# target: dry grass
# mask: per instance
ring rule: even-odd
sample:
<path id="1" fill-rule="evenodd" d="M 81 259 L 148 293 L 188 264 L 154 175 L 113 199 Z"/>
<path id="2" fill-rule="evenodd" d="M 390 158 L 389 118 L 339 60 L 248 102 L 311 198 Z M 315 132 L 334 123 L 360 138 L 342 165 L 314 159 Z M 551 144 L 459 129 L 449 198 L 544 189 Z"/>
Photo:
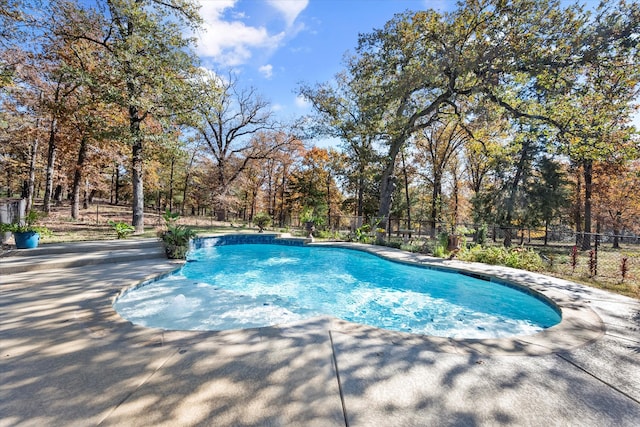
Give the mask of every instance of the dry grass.
<path id="1" fill-rule="evenodd" d="M 53 232 L 52 235 L 42 238 L 42 244 L 94 240 L 108 240 L 117 238 L 117 234 L 109 222 L 123 222 L 131 224 L 132 218 L 132 213 L 129 207 L 104 204 L 93 205 L 90 209 L 81 210 L 78 220 L 71 218 L 71 207 L 66 204 L 54 207 L 50 213 L 39 221 L 38 225 L 43 225 Z M 213 221 L 207 217 L 185 217 L 179 219 L 179 223 L 191 226 L 200 234 L 245 229 L 239 226 L 233 226 L 229 223 L 224 223 Z M 156 237 L 159 230 L 163 227 L 164 223 L 161 213 L 155 212 L 145 212 L 145 234 L 131 235 L 130 239 Z"/>
<path id="2" fill-rule="evenodd" d="M 571 259 L 571 247 L 563 247 L 544 250 L 545 254 L 549 259 L 549 264 L 545 273 L 558 277 L 578 282 L 635 298 L 640 299 L 640 247 L 628 245 L 615 250 L 608 245 L 600 245 L 598 252 L 595 272 L 591 265 L 591 256 L 590 251 L 582 251 L 577 254 L 575 268 Z M 623 278 L 622 270 L 623 258 L 626 258 L 626 271 Z"/>

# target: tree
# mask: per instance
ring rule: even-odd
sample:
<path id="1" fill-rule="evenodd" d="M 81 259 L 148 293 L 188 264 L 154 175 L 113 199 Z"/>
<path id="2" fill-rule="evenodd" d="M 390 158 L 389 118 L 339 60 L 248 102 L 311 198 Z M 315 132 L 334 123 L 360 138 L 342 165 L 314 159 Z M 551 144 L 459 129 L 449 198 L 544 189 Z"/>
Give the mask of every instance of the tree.
<path id="1" fill-rule="evenodd" d="M 187 152 L 191 153 L 188 163 L 186 167 L 184 178 L 182 199 L 181 212 L 182 215 L 185 215 L 185 209 L 187 205 L 187 201 L 190 189 L 194 167 L 197 158 L 201 153 L 202 147 L 198 142 L 194 141 L 190 141 L 191 146 L 187 146 Z"/>
<path id="2" fill-rule="evenodd" d="M 335 182 L 334 171 L 331 164 L 338 155 L 336 151 L 313 147 L 304 154 L 299 170 L 293 173 L 290 179 L 290 192 L 287 200 L 293 211 L 300 213 L 306 210 L 310 210 L 314 218 L 323 223 L 331 225 L 330 221 L 332 212 L 335 214 L 339 213 L 338 207 L 341 203 L 340 194 Z"/>
<path id="3" fill-rule="evenodd" d="M 27 14 L 22 0 L 0 0 L 0 89 L 12 83 L 15 75 L 16 69 L 20 64 L 21 55 L 16 55 L 16 50 L 21 50 L 16 46 L 24 42 L 25 31 L 21 29 L 21 25 L 31 21 L 31 17 Z"/>
<path id="4" fill-rule="evenodd" d="M 555 117 L 555 127 L 558 132 L 559 152 L 568 156 L 575 166 L 574 170 L 580 170 L 583 178 L 577 182 L 584 188 L 582 201 L 583 205 L 578 207 L 576 229 L 584 231 L 585 235 L 579 237 L 577 242 L 583 250 L 589 249 L 591 244 L 592 220 L 593 172 L 596 163 L 621 155 L 628 158 L 637 157 L 637 148 L 628 143 L 632 130 L 627 125 L 636 106 L 640 87 L 640 69 L 638 65 L 639 43 L 637 31 L 640 24 L 640 5 L 621 1 L 617 4 L 603 1 L 592 18 L 585 20 L 585 24 L 577 29 L 577 39 L 580 43 L 580 53 L 573 61 L 573 66 L 555 72 L 542 75 L 537 82 L 536 93 L 545 95 L 546 115 Z"/>
<path id="5" fill-rule="evenodd" d="M 262 167 L 265 177 L 265 196 L 267 200 L 268 211 L 273 217 L 278 219 L 278 224 L 284 227 L 286 218 L 290 216 L 291 212 L 286 209 L 287 199 L 287 195 L 290 191 L 291 177 L 296 170 L 305 152 L 305 148 L 300 140 L 296 140 L 285 148 L 272 154 L 269 158 L 262 161 Z"/>
<path id="6" fill-rule="evenodd" d="M 568 182 L 566 178 L 566 174 L 563 170 L 561 164 L 548 156 L 544 156 L 538 163 L 536 169 L 536 179 L 532 181 L 528 190 L 529 196 L 531 203 L 529 210 L 539 217 L 544 225 L 545 231 L 544 244 L 547 245 L 548 241 L 548 229 L 551 221 L 558 218 L 560 213 L 566 205 L 569 196 L 568 191 Z"/>
<path id="7" fill-rule="evenodd" d="M 620 238 L 625 230 L 636 234 L 640 229 L 640 192 L 640 164 L 638 160 L 620 162 L 622 161 L 611 161 L 594 164 L 594 211 L 604 227 L 613 231 L 612 247 L 616 249 L 620 247 Z"/>
<path id="8" fill-rule="evenodd" d="M 640 74 L 635 66 L 636 72 L 632 71 L 626 66 L 620 66 L 621 71 L 616 72 L 611 69 L 605 70 L 595 67 L 595 76 L 588 72 L 582 78 L 585 86 L 582 93 L 574 98 L 574 109 L 568 122 L 573 129 L 562 136 L 563 145 L 560 150 L 569 154 L 571 160 L 581 168 L 584 187 L 583 210 L 583 223 L 578 226 L 585 233 L 581 238 L 581 250 L 588 250 L 591 245 L 593 184 L 594 168 L 599 162 L 610 161 L 615 158 L 622 159 L 637 158 L 638 148 L 631 139 L 633 130 L 625 124 L 629 121 L 633 101 L 639 92 Z"/>
<path id="9" fill-rule="evenodd" d="M 464 169 L 467 183 L 471 191 L 472 218 L 477 230 L 484 223 L 496 222 L 497 192 L 492 191 L 493 178 L 504 162 L 505 154 L 504 142 L 507 140 L 508 122 L 493 111 L 486 108 L 476 109 L 476 119 L 467 126 L 472 136 L 464 145 L 463 149 L 464 155 Z"/>
<path id="10" fill-rule="evenodd" d="M 83 32 L 66 31 L 65 36 L 74 39 L 83 39 L 91 41 L 101 48 L 110 65 L 110 84 L 104 91 L 110 102 L 122 108 L 127 118 L 127 126 L 120 129 L 122 137 L 131 146 L 131 176 L 133 201 L 133 213 L 132 224 L 138 234 L 144 231 L 144 197 L 143 174 L 145 154 L 146 129 L 143 125 L 148 119 L 174 116 L 185 110 L 191 109 L 190 100 L 183 95 L 190 94 L 187 77 L 196 74 L 196 57 L 190 50 L 194 40 L 184 37 L 184 28 L 195 29 L 201 22 L 196 3 L 190 0 L 106 0 L 105 4 L 97 1 L 99 8 L 105 8 L 101 37 L 93 37 Z"/>
<path id="11" fill-rule="evenodd" d="M 57 17 L 51 30 L 52 37 L 57 37 L 61 46 L 57 53 L 61 62 L 61 66 L 66 70 L 68 79 L 74 86 L 74 90 L 67 101 L 69 113 L 65 133 L 72 137 L 72 145 L 76 145 L 77 155 L 69 174 L 71 183 L 71 218 L 79 219 L 82 198 L 82 208 L 87 209 L 93 194 L 101 188 L 101 172 L 123 149 L 121 141 L 115 140 L 109 130 L 122 124 L 122 115 L 113 114 L 113 107 L 106 98 L 104 92 L 109 82 L 109 64 L 107 56 L 99 54 L 99 46 L 86 38 L 99 39 L 102 29 L 102 16 L 82 9 L 76 4 L 61 2 L 51 13 Z M 68 37 L 69 32 L 76 34 L 84 34 L 87 38 Z"/>
<path id="12" fill-rule="evenodd" d="M 43 207 L 44 212 L 50 212 L 54 193 L 54 183 L 55 165 L 60 142 L 59 131 L 62 122 L 68 121 L 72 112 L 71 104 L 74 93 L 78 88 L 78 84 L 74 79 L 59 56 L 58 50 L 64 47 L 51 46 L 46 52 L 51 52 L 51 57 L 38 62 L 45 68 L 45 74 L 42 80 L 41 93 L 44 97 L 42 110 L 48 113 L 48 142 L 45 189 Z M 56 41 L 53 41 L 54 46 Z"/>
<path id="13" fill-rule="evenodd" d="M 382 175 L 379 215 L 384 218 L 388 217 L 393 191 L 393 174 L 397 155 L 413 134 L 432 125 L 442 113 L 443 107 L 452 108 L 464 118 L 466 102 L 473 105 L 474 101 L 487 101 L 515 118 L 540 121 L 558 129 L 564 129 L 564 123 L 556 117 L 557 110 L 551 111 L 547 108 L 560 96 L 564 100 L 566 91 L 559 91 L 547 82 L 561 81 L 565 90 L 578 81 L 562 78 L 583 66 L 598 62 L 600 55 L 614 49 L 620 53 L 631 50 L 633 28 L 637 28 L 638 15 L 635 6 L 622 17 L 628 19 L 612 32 L 607 18 L 593 23 L 579 6 L 561 7 L 559 1 L 535 0 L 466 0 L 455 12 L 442 14 L 432 11 L 398 14 L 381 29 L 360 37 L 356 56 L 349 64 L 349 72 L 366 87 L 361 108 L 365 108 L 370 117 L 376 117 L 385 123 L 387 148 L 384 171 Z"/>
<path id="14" fill-rule="evenodd" d="M 252 161 L 268 158 L 277 151 L 283 149 L 297 139 L 293 136 L 283 133 L 273 118 L 269 103 L 261 98 L 253 88 L 241 89 L 236 78 L 232 75 L 226 80 L 213 75 L 199 81 L 200 91 L 204 96 L 196 107 L 197 118 L 194 125 L 197 133 L 203 140 L 214 160 L 216 169 L 214 178 L 216 198 L 221 202 L 230 195 L 231 186 Z M 225 219 L 225 204 L 220 202 L 219 219 Z"/>
<path id="15" fill-rule="evenodd" d="M 455 118 L 445 121 L 438 121 L 429 128 L 421 130 L 415 142 L 417 161 L 422 165 L 425 171 L 421 174 L 432 186 L 430 221 L 431 221 L 431 236 L 435 237 L 437 223 L 442 220 L 441 216 L 442 208 L 442 189 L 445 170 L 470 137 L 468 133 Z"/>
<path id="16" fill-rule="evenodd" d="M 510 157 L 506 166 L 504 179 L 498 199 L 500 204 L 500 212 L 499 221 L 504 231 L 504 246 L 510 247 L 513 235 L 514 220 L 518 217 L 520 224 L 523 225 L 528 203 L 526 189 L 532 176 L 532 170 L 535 159 L 539 156 L 543 148 L 544 138 L 539 129 L 529 127 L 525 125 L 515 136 L 508 150 Z"/>
<path id="17" fill-rule="evenodd" d="M 342 71 L 335 76 L 335 85 L 325 83 L 314 86 L 302 85 L 299 90 L 300 94 L 311 102 L 318 115 L 312 119 L 314 124 L 312 130 L 315 135 L 325 135 L 338 138 L 343 141 L 343 149 L 348 155 L 349 162 L 344 171 L 344 175 L 349 184 L 354 187 L 355 199 L 355 215 L 362 217 L 364 213 L 365 199 L 365 189 L 371 188 L 370 181 L 372 167 L 377 162 L 378 156 L 374 148 L 374 144 L 379 137 L 378 122 L 366 115 L 366 111 L 361 106 L 361 94 L 365 92 L 366 88 L 362 86 L 363 82 L 356 79 L 349 80 L 349 76 Z"/>

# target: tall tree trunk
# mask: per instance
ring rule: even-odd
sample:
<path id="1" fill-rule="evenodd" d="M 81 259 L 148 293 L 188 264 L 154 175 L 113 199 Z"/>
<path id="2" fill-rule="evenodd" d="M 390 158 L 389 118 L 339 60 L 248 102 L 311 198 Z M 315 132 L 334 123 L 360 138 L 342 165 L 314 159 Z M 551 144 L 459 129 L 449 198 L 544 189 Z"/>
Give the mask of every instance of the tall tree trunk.
<path id="1" fill-rule="evenodd" d="M 525 174 L 525 168 L 533 153 L 534 146 L 529 138 L 524 138 L 521 150 L 520 157 L 518 161 L 515 175 L 509 187 L 509 194 L 506 203 L 506 214 L 504 224 L 504 229 L 505 235 L 503 245 L 506 247 L 510 247 L 512 243 L 512 222 L 515 209 L 517 190 Z"/>
<path id="2" fill-rule="evenodd" d="M 257 195 L 257 189 L 254 188 L 251 192 L 251 201 L 250 208 L 249 221 L 253 221 L 253 219 L 255 215 L 255 210 Z"/>
<path id="3" fill-rule="evenodd" d="M 133 204 L 132 225 L 135 229 L 135 234 L 140 234 L 144 233 L 144 199 L 143 176 L 143 138 L 141 133 L 140 124 L 141 120 L 138 116 L 138 109 L 134 106 L 129 106 L 130 131 L 133 143 L 132 146 L 132 188 Z"/>
<path id="4" fill-rule="evenodd" d="M 382 175 L 381 182 L 381 186 L 378 216 L 379 223 L 378 226 L 386 230 L 390 227 L 389 221 L 389 217 L 392 201 L 393 194 L 395 190 L 395 179 L 393 175 L 394 167 L 393 165 L 387 165 Z"/>
<path id="5" fill-rule="evenodd" d="M 408 180 L 408 176 L 406 168 L 404 152 L 401 152 L 401 159 L 402 163 L 404 180 L 405 198 L 406 203 L 407 207 L 407 222 L 406 226 L 409 231 L 408 235 L 411 237 L 411 207 L 409 189 Z"/>
<path id="6" fill-rule="evenodd" d="M 544 231 L 545 229 L 544 236 L 544 246 L 547 246 L 548 244 L 548 233 L 549 221 L 547 218 L 545 221 L 545 226 Z"/>
<path id="7" fill-rule="evenodd" d="M 331 216 L 332 212 L 331 207 L 331 176 L 329 172 L 327 172 L 326 186 L 327 196 L 326 195 L 327 199 L 326 198 L 327 204 L 327 225 L 330 230 L 331 228 Z"/>
<path id="8" fill-rule="evenodd" d="M 221 156 L 218 160 L 217 170 L 218 188 L 218 197 L 215 216 L 218 221 L 222 221 L 226 220 L 226 208 L 227 208 L 225 200 L 226 190 L 227 190 L 226 185 L 225 175 L 226 165 L 225 159 Z"/>
<path id="9" fill-rule="evenodd" d="M 454 207 L 454 211 L 453 215 L 454 223 L 457 227 L 459 220 L 459 183 L 457 174 L 455 170 L 454 171 L 453 176 L 453 180 L 454 184 L 453 187 Z"/>
<path id="10" fill-rule="evenodd" d="M 57 148 L 55 139 L 57 131 L 56 127 L 56 119 L 52 117 L 50 125 L 48 148 L 45 189 L 43 210 L 47 213 L 51 211 L 51 203 L 53 195 L 53 184 L 55 169 L 55 163 Z"/>
<path id="11" fill-rule="evenodd" d="M 115 197 L 114 204 L 117 206 L 119 203 L 119 190 L 121 185 L 120 182 L 120 165 L 116 163 L 115 176 Z"/>
<path id="12" fill-rule="evenodd" d="M 89 180 L 85 178 L 83 201 L 83 209 L 88 209 L 90 203 L 93 203 L 93 199 L 95 195 L 95 189 L 90 191 L 89 190 L 90 186 L 89 185 Z"/>
<path id="13" fill-rule="evenodd" d="M 616 211 L 615 217 L 613 225 L 613 234 L 614 232 L 613 240 L 613 244 L 612 248 L 617 249 L 621 248 L 620 247 L 620 239 L 619 239 L 621 231 L 621 225 L 622 221 L 621 216 L 622 214 L 620 210 Z"/>
<path id="14" fill-rule="evenodd" d="M 589 250 L 591 247 L 591 229 L 592 215 L 591 209 L 592 187 L 593 167 L 593 163 L 590 159 L 584 162 L 584 168 L 583 168 L 585 192 L 584 201 L 584 237 L 583 235 L 581 250 Z"/>
<path id="15" fill-rule="evenodd" d="M 173 213 L 173 194 L 174 174 L 175 160 L 175 156 L 172 156 L 171 161 L 170 177 L 169 190 L 169 211 Z"/>
<path id="16" fill-rule="evenodd" d="M 387 163 L 382 175 L 381 179 L 380 198 L 378 214 L 380 222 L 378 226 L 388 231 L 390 227 L 389 220 L 389 216 L 392 204 L 393 195 L 396 187 L 396 181 L 394 176 L 395 164 L 397 156 L 405 141 L 404 134 L 392 141 L 389 149 L 389 153 L 387 157 Z"/>
<path id="17" fill-rule="evenodd" d="M 285 192 L 286 182 L 286 171 L 284 167 L 283 168 L 282 179 L 281 183 L 280 192 L 280 206 L 278 214 L 279 216 L 279 226 L 282 227 L 284 226 L 285 215 L 284 214 Z"/>
<path id="18" fill-rule="evenodd" d="M 575 208 L 575 214 L 574 219 L 576 230 L 576 239 L 575 244 L 578 248 L 582 246 L 582 208 L 582 179 L 579 169 L 576 174 L 577 180 L 576 190 L 577 198 Z M 580 167 L 578 164 L 578 169 Z"/>
<path id="19" fill-rule="evenodd" d="M 442 202 L 441 198 L 442 184 L 442 177 L 438 174 L 434 174 L 432 193 L 431 208 L 431 237 L 435 239 L 438 221 L 440 217 Z"/>
<path id="20" fill-rule="evenodd" d="M 273 191 L 273 195 L 269 202 L 269 210 L 268 214 L 269 214 L 271 218 L 275 219 L 276 214 L 277 210 L 277 186 L 276 184 Z"/>
<path id="21" fill-rule="evenodd" d="M 181 214 L 185 216 L 185 208 L 187 199 L 189 184 L 190 177 L 193 164 L 196 156 L 197 150 L 194 150 L 190 159 L 189 164 L 186 171 L 183 191 L 182 200 L 183 200 L 182 205 Z"/>
<path id="22" fill-rule="evenodd" d="M 87 139 L 85 135 L 81 139 L 74 174 L 74 178 L 72 186 L 72 202 L 71 217 L 77 220 L 79 216 L 80 193 L 80 189 L 82 177 L 82 172 L 86 158 L 87 146 Z"/>
<path id="23" fill-rule="evenodd" d="M 364 192 L 364 164 L 361 163 L 359 167 L 359 173 L 357 187 L 357 203 L 356 214 L 359 218 L 363 216 Z"/>
<path id="24" fill-rule="evenodd" d="M 25 211 L 28 212 L 32 210 L 34 194 L 35 186 L 35 178 L 37 159 L 37 152 L 39 141 L 37 132 L 36 135 L 32 143 L 31 148 L 31 154 L 29 171 L 29 175 L 27 187 L 26 202 L 26 206 Z M 36 129 L 40 128 L 39 127 L 39 119 L 37 119 L 36 124 Z"/>

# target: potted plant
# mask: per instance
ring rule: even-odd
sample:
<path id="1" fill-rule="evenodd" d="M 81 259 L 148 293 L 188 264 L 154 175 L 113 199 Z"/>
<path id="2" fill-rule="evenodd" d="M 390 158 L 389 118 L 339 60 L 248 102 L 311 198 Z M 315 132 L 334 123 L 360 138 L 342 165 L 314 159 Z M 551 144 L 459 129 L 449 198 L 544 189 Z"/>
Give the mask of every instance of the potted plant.
<path id="1" fill-rule="evenodd" d="M 9 231 L 13 233 L 16 246 L 19 249 L 32 249 L 37 247 L 40 239 L 41 235 L 49 235 L 52 233 L 46 227 L 35 225 L 39 218 L 39 217 L 36 211 L 30 211 L 22 220 L 16 221 L 10 224 L 2 224 L 2 231 Z"/>
<path id="2" fill-rule="evenodd" d="M 460 249 L 461 245 L 463 245 L 467 234 L 471 232 L 465 225 L 461 225 L 456 227 L 452 234 L 448 236 L 448 240 L 447 251 L 451 252 L 456 251 Z"/>
<path id="3" fill-rule="evenodd" d="M 160 231 L 158 235 L 163 244 L 166 254 L 169 259 L 186 259 L 186 255 L 189 249 L 189 241 L 197 236 L 196 232 L 192 229 L 183 225 L 176 224 L 179 217 L 178 214 L 174 214 L 167 210 L 163 216 L 166 228 L 164 230 Z"/>
<path id="4" fill-rule="evenodd" d="M 307 238 L 313 239 L 313 234 L 316 230 L 316 226 L 322 225 L 323 221 L 321 217 L 317 216 L 314 211 L 314 208 L 310 207 L 306 207 L 302 212 L 300 216 L 301 223 L 304 223 L 305 229 L 307 234 Z"/>
<path id="5" fill-rule="evenodd" d="M 160 233 L 160 238 L 162 241 L 166 254 L 169 259 L 186 259 L 186 255 L 189 249 L 189 241 L 197 236 L 196 235 L 195 231 L 188 227 L 181 225 L 169 225 L 166 230 Z"/>

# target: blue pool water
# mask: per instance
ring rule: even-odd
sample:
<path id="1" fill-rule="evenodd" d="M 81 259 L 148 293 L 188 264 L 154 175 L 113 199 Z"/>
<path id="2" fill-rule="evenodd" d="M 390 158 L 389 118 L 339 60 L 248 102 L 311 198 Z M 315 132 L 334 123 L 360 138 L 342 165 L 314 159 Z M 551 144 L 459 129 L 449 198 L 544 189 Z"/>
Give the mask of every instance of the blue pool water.
<path id="1" fill-rule="evenodd" d="M 328 247 L 288 246 L 272 244 L 238 244 L 200 248 L 190 252 L 189 261 L 178 272 L 125 293 L 113 305 L 123 318 L 142 326 L 183 330 L 224 330 L 267 326 L 292 322 L 320 315 L 326 315 L 390 330 L 457 338 L 485 338 L 532 334 L 558 323 L 561 319 L 556 310 L 541 300 L 514 288 L 460 274 L 392 262 L 362 251 Z"/>

